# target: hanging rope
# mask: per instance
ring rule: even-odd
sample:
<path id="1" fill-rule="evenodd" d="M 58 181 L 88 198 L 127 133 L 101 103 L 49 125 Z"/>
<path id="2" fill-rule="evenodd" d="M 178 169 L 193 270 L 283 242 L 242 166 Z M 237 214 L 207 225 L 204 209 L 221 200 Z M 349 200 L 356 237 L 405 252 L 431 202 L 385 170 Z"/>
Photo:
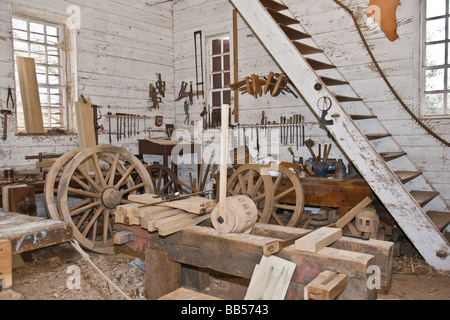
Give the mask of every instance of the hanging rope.
<path id="1" fill-rule="evenodd" d="M 450 143 L 438 135 L 434 132 L 422 121 L 416 116 L 406 104 L 396 91 L 395 89 L 387 78 L 377 61 L 365 38 L 363 33 L 360 27 L 356 17 L 353 12 L 353 11 L 343 4 L 338 0 L 333 0 L 334 2 L 350 14 L 354 22 L 356 28 L 360 36 L 369 55 L 377 69 L 378 72 L 395 97 L 402 106 L 406 111 L 424 130 L 446 146 L 450 148 Z"/>

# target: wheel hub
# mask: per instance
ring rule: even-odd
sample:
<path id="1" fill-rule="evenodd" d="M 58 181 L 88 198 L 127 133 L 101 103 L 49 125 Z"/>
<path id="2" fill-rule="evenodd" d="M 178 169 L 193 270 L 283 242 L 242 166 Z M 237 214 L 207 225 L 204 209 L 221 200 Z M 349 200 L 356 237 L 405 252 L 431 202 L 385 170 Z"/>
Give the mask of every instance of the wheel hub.
<path id="1" fill-rule="evenodd" d="M 122 197 L 121 193 L 117 190 L 113 188 L 108 188 L 103 191 L 100 200 L 101 198 L 102 203 L 106 208 L 110 209 L 114 209 L 119 205 L 120 205 L 122 201 Z"/>

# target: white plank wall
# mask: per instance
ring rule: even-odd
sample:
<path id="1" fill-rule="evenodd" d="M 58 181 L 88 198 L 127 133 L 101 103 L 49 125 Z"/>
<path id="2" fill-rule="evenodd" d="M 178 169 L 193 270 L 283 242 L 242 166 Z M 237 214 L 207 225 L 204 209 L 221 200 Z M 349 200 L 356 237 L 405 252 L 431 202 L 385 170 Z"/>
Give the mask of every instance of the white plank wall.
<path id="1" fill-rule="evenodd" d="M 424 131 L 420 126 L 415 123 L 403 108 L 395 99 L 377 72 L 360 39 L 350 15 L 330 0 L 285 0 L 286 4 L 329 57 L 369 106 L 421 170 L 423 170 L 428 180 L 450 205 L 450 150 Z M 344 0 L 341 2 L 354 11 L 368 43 L 381 67 L 394 87 L 405 102 L 419 117 L 420 111 L 419 98 L 419 75 L 417 71 L 420 66 L 419 58 L 420 34 L 419 1 L 402 1 L 397 11 L 399 40 L 391 43 L 377 25 L 367 23 L 366 12 L 368 1 L 358 0 Z M 450 142 L 450 119 L 425 121 L 435 132 Z"/>
<path id="2" fill-rule="evenodd" d="M 192 81 L 195 85 L 195 64 L 194 31 L 202 30 L 204 39 L 215 35 L 227 33 L 233 38 L 233 7 L 228 0 L 217 0 L 213 1 L 201 0 L 179 0 L 174 3 L 174 26 L 175 76 L 176 88 L 180 87 L 182 81 Z M 259 123 L 263 110 L 265 111 L 269 122 L 279 122 L 280 116 L 285 116 L 289 118 L 296 114 L 301 114 L 305 116 L 307 125 L 306 132 L 307 138 L 311 138 L 317 143 L 331 143 L 327 137 L 327 133 L 318 126 L 316 117 L 311 113 L 302 100 L 289 94 L 276 97 L 265 95 L 256 99 L 250 95 L 239 95 L 239 102 L 240 124 L 254 124 Z M 279 68 L 263 47 L 242 18 L 238 14 L 238 36 L 239 80 L 243 80 L 247 76 L 255 74 L 261 77 L 266 76 L 271 72 L 280 72 Z M 279 137 L 278 129 L 273 129 L 271 137 L 276 148 L 272 152 L 279 154 L 283 161 L 291 161 L 292 157 L 287 150 L 289 146 L 281 146 L 278 151 Z M 200 115 L 204 104 L 211 104 L 210 98 L 206 96 L 204 100 L 194 98 L 194 104 L 191 108 L 191 120 L 201 121 Z M 176 104 L 177 123 L 178 127 L 184 127 L 185 118 L 182 100 Z M 306 147 L 296 149 L 296 144 L 293 149 L 297 157 L 309 158 L 310 155 Z M 334 147 L 331 156 L 337 158 L 342 156 L 338 148 Z M 256 135 L 254 131 L 254 143 L 249 146 L 256 149 Z M 207 57 L 205 53 L 205 75 L 207 75 Z M 261 145 L 266 144 L 264 135 L 261 139 Z M 245 132 L 250 138 L 250 130 Z M 203 46 L 205 51 L 206 44 L 204 41 Z M 204 80 L 208 85 L 208 78 Z M 271 143 L 269 136 L 267 143 Z"/>
<path id="3" fill-rule="evenodd" d="M 37 9 L 68 18 L 67 8 L 71 5 L 79 5 L 81 17 L 81 28 L 77 31 L 76 40 L 77 44 L 78 82 L 79 94 L 83 95 L 94 104 L 99 105 L 103 116 L 110 112 L 144 115 L 153 117 L 163 115 L 166 123 L 174 123 L 174 80 L 172 2 L 155 6 L 147 5 L 153 1 L 139 0 L 130 1 L 120 0 L 93 0 L 89 1 L 79 0 L 72 1 L 50 0 L 44 2 L 35 0 L 14 0 L 13 4 L 33 9 Z M 0 141 L 0 169 L 33 169 L 34 162 L 25 160 L 25 155 L 35 155 L 40 152 L 57 153 L 64 153 L 77 147 L 78 141 L 75 127 L 70 135 L 27 137 L 16 135 L 15 120 L 11 115 L 8 125 L 8 138 L 6 142 Z M 14 75 L 11 22 L 11 2 L 1 0 L 0 5 L 0 98 L 4 109 L 6 105 L 7 91 L 8 86 L 14 88 Z M 156 73 L 160 73 L 167 86 L 166 96 L 160 110 L 149 111 L 149 84 L 157 81 Z M 140 124 L 141 135 L 124 140 L 118 143 L 114 134 L 113 144 L 123 147 L 136 154 L 138 153 L 138 139 L 154 136 L 163 136 L 162 132 L 157 131 L 153 120 L 146 120 L 146 125 L 152 132 L 144 132 L 144 122 Z M 109 122 L 104 116 L 98 123 L 104 127 L 104 131 L 99 131 L 99 143 L 109 144 Z M 116 120 L 112 122 L 112 132 L 116 132 Z"/>

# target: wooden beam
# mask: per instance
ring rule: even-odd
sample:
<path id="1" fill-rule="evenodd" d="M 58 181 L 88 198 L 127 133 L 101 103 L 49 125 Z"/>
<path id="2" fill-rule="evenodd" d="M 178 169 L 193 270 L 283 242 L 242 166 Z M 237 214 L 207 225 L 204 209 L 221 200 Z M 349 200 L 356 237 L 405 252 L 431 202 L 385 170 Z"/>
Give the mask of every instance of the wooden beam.
<path id="1" fill-rule="evenodd" d="M 330 245 L 342 237 L 342 230 L 338 228 L 333 228 L 323 227 L 299 239 L 295 243 L 295 249 L 298 250 L 317 253 L 324 248 Z"/>
<path id="2" fill-rule="evenodd" d="M 146 274 L 145 279 L 146 295 L 149 300 L 156 300 L 180 288 L 181 286 L 181 264 L 170 260 L 167 253 L 153 250 L 146 249 L 145 256 Z"/>
<path id="3" fill-rule="evenodd" d="M 25 133 L 30 134 L 40 134 L 44 133 L 44 129 L 42 112 L 39 94 L 39 90 L 36 73 L 35 62 L 33 58 L 21 57 L 17 56 L 16 59 L 19 81 L 24 117 Z"/>

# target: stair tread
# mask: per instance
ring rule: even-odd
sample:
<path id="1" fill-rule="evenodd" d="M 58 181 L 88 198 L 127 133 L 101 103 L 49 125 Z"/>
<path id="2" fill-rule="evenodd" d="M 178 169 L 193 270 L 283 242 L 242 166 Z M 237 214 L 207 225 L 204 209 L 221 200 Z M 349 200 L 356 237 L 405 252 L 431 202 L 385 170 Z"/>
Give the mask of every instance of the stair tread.
<path id="1" fill-rule="evenodd" d="M 396 159 L 403 156 L 407 154 L 406 152 L 384 152 L 379 154 L 385 159 L 383 160 L 388 161 Z"/>
<path id="2" fill-rule="evenodd" d="M 299 24 L 300 22 L 296 19 L 289 17 L 277 11 L 270 8 L 266 8 L 269 13 L 274 19 L 277 22 L 286 25 Z"/>
<path id="3" fill-rule="evenodd" d="M 380 134 L 367 134 L 366 137 L 370 140 L 375 140 L 384 138 L 393 136 L 389 133 L 382 133 Z"/>
<path id="4" fill-rule="evenodd" d="M 323 51 L 322 49 L 316 48 L 296 41 L 293 41 L 294 44 L 300 52 L 301 54 L 306 55 L 311 54 L 322 53 Z"/>
<path id="5" fill-rule="evenodd" d="M 335 69 L 338 68 L 334 65 L 328 64 L 314 59 L 308 58 L 307 57 L 307 61 L 314 70 L 320 70 L 331 69 Z"/>
<path id="6" fill-rule="evenodd" d="M 423 173 L 419 171 L 396 171 L 395 173 L 398 178 L 404 183 L 405 183 L 421 175 Z"/>
<path id="7" fill-rule="evenodd" d="M 286 35 L 292 40 L 298 40 L 302 39 L 311 38 L 311 35 L 308 34 L 292 28 L 286 25 L 280 24 L 279 25 Z"/>
<path id="8" fill-rule="evenodd" d="M 271 0 L 260 0 L 264 7 L 274 9 L 272 10 L 280 11 L 287 10 L 288 8 L 288 7 L 278 2 Z"/>
<path id="9" fill-rule="evenodd" d="M 350 115 L 353 120 L 359 120 L 374 119 L 379 118 L 375 115 L 362 115 L 352 114 L 354 115 Z"/>
<path id="10" fill-rule="evenodd" d="M 438 193 L 440 192 L 433 191 L 413 190 L 414 191 L 410 191 L 410 193 L 419 204 L 420 205 L 423 207 L 424 206 L 433 199 L 440 194 Z"/>
<path id="11" fill-rule="evenodd" d="M 435 225 L 441 232 L 445 230 L 450 223 L 450 212 L 444 211 L 430 211 L 426 213 Z"/>
<path id="12" fill-rule="evenodd" d="M 328 86 L 348 85 L 349 83 L 348 81 L 340 80 L 327 77 L 321 77 L 322 81 Z"/>
<path id="13" fill-rule="evenodd" d="M 358 97 L 352 97 L 340 95 L 337 95 L 335 96 L 338 101 L 343 102 L 351 102 L 362 101 L 364 100 Z"/>

